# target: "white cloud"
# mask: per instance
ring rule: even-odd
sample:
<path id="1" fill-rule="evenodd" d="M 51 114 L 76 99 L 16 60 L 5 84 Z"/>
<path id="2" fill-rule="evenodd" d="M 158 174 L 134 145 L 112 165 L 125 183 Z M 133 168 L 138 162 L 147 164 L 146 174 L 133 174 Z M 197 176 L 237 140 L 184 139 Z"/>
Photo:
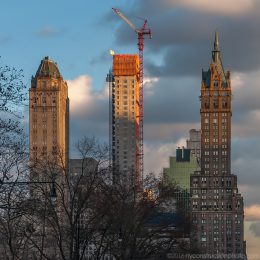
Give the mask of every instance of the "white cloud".
<path id="1" fill-rule="evenodd" d="M 250 228 L 250 230 L 256 237 L 260 237 L 260 222 L 259 221 L 255 223 L 253 223 L 251 224 L 249 230 Z"/>
<path id="2" fill-rule="evenodd" d="M 93 107 L 97 104 L 98 100 L 101 100 L 108 99 L 108 85 L 106 84 L 102 90 L 96 91 L 93 89 L 92 82 L 92 78 L 86 75 L 82 75 L 72 80 L 67 81 L 68 85 L 70 102 L 70 112 L 73 114 L 83 114 L 81 113 L 87 114 L 93 111 Z"/>
<path id="3" fill-rule="evenodd" d="M 255 259 L 255 260 L 260 259 L 260 248 L 259 246 L 260 242 L 260 238 L 255 236 L 255 235 L 252 231 L 251 225 L 255 223 L 255 221 L 245 221 L 244 224 L 244 228 L 246 244 L 247 254 L 248 259 L 252 260 Z"/>
<path id="4" fill-rule="evenodd" d="M 145 77 L 143 82 L 144 84 L 144 88 L 146 96 L 147 94 L 150 95 L 154 94 L 154 86 L 155 86 L 154 84 L 159 81 L 159 78 L 157 77 Z"/>
<path id="5" fill-rule="evenodd" d="M 175 156 L 175 151 L 177 147 L 181 147 L 186 145 L 186 141 L 183 137 L 176 142 L 176 143 L 157 144 L 150 145 L 152 144 L 144 144 L 144 165 L 145 173 L 149 173 L 152 172 L 158 175 L 158 174 L 162 173 L 163 168 L 165 168 L 169 167 L 169 157 L 171 156 Z"/>
<path id="6" fill-rule="evenodd" d="M 68 85 L 68 93 L 70 100 L 70 111 L 72 114 L 81 110 L 87 109 L 87 108 L 91 103 L 92 102 L 91 95 L 91 85 L 92 81 L 90 77 L 88 76 L 80 76 L 72 80 L 67 81 Z"/>
<path id="7" fill-rule="evenodd" d="M 242 87 L 244 87 L 245 83 L 245 81 L 246 75 L 244 73 L 240 73 L 237 72 L 233 73 L 232 74 L 232 79 L 231 83 L 232 85 L 232 89 L 238 89 Z"/>
<path id="8" fill-rule="evenodd" d="M 260 218 L 260 206 L 259 204 L 255 204 L 248 207 L 245 207 L 244 212 L 245 212 L 245 216 L 246 220 L 252 220 L 250 221 L 258 220 L 259 222 Z"/>
<path id="9" fill-rule="evenodd" d="M 168 0 L 169 3 L 175 5 L 199 11 L 202 11 L 212 13 L 227 15 L 238 15 L 246 13 L 254 8 L 254 0 L 220 0 L 216 1 L 202 0 Z"/>

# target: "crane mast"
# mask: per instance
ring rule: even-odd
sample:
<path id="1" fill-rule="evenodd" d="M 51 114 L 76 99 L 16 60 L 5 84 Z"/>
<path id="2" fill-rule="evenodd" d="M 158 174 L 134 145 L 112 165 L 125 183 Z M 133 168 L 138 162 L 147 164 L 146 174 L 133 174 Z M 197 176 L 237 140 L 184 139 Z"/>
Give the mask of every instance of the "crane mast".
<path id="1" fill-rule="evenodd" d="M 141 162 L 140 163 L 140 173 L 137 173 L 138 175 L 140 174 L 141 178 L 143 178 L 144 164 L 144 160 L 143 141 L 144 137 L 143 135 L 144 113 L 144 91 L 143 89 L 144 85 L 143 81 L 144 77 L 144 37 L 147 36 L 152 37 L 152 34 L 150 29 L 148 25 L 148 21 L 144 20 L 143 26 L 139 29 L 135 27 L 135 26 L 119 9 L 113 8 L 112 8 L 115 13 L 122 19 L 136 32 L 138 40 L 137 47 L 138 45 L 139 55 L 140 66 L 139 77 L 139 82 L 140 86 L 139 91 L 140 116 L 140 120 L 138 132 L 139 136 L 139 150 L 136 154 L 137 161 Z"/>

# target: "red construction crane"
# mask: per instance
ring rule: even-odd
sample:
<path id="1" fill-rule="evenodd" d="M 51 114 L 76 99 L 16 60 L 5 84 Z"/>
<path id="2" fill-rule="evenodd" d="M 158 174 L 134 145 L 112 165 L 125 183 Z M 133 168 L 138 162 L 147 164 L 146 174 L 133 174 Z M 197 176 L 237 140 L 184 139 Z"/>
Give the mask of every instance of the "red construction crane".
<path id="1" fill-rule="evenodd" d="M 143 71 L 144 66 L 143 62 L 144 38 L 147 35 L 150 39 L 152 36 L 152 34 L 150 29 L 148 25 L 148 22 L 145 18 L 143 26 L 139 29 L 135 27 L 135 26 L 127 17 L 123 15 L 119 9 L 113 8 L 112 8 L 114 12 L 124 20 L 136 33 L 138 37 L 138 43 L 140 66 L 140 76 L 139 74 L 140 86 L 139 96 L 140 102 L 140 121 L 139 128 L 140 141 L 139 139 L 140 144 L 140 148 L 138 154 L 136 155 L 139 159 L 140 163 L 140 174 L 142 178 L 143 176 L 143 170 L 144 166 L 143 159 L 143 126 L 144 110 L 143 103 L 144 105 L 143 90 L 143 83 L 144 69 Z"/>

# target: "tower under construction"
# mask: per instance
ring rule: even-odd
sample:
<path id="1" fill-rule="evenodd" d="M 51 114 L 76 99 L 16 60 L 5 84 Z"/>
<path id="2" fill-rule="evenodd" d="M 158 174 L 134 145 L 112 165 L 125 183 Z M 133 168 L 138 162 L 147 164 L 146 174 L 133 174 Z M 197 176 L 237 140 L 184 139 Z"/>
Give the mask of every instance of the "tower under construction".
<path id="1" fill-rule="evenodd" d="M 140 67 L 139 56 L 136 54 L 129 55 L 125 54 L 113 55 L 113 66 L 112 70 L 108 76 L 107 81 L 109 81 L 110 95 L 110 143 L 112 168 L 114 181 L 117 178 L 121 179 L 126 177 L 128 179 L 135 182 L 140 182 L 140 161 L 139 157 L 140 151 L 140 104 L 139 99 L 140 77 Z"/>

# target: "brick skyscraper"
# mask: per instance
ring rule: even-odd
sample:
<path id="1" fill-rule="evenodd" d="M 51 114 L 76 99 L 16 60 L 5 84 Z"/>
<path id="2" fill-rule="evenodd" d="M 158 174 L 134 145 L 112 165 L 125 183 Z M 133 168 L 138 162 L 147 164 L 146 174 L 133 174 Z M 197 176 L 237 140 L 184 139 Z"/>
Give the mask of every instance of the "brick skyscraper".
<path id="1" fill-rule="evenodd" d="M 39 161 L 47 163 L 47 161 L 53 161 L 56 163 L 62 164 L 62 166 L 68 167 L 69 139 L 69 110 L 68 87 L 66 83 L 63 79 L 55 62 L 46 57 L 42 60 L 34 78 L 33 76 L 29 93 L 30 101 L 29 99 L 30 139 L 30 162 L 33 163 Z M 38 176 L 30 176 L 34 178 Z"/>
<path id="2" fill-rule="evenodd" d="M 201 107 L 200 111 L 201 117 L 201 170 L 194 173 L 191 177 L 191 214 L 193 225 L 193 242 L 199 249 L 201 253 L 212 254 L 225 254 L 223 258 L 227 257 L 226 254 L 241 254 L 244 258 L 229 258 L 232 259 L 246 259 L 246 253 L 244 237 L 244 221 L 243 198 L 238 192 L 237 183 L 237 176 L 231 173 L 231 118 L 232 114 L 231 105 L 231 100 L 232 96 L 230 72 L 224 70 L 221 60 L 221 56 L 219 46 L 218 35 L 216 32 L 215 37 L 214 48 L 212 52 L 212 60 L 209 69 L 202 72 L 201 97 L 200 95 Z"/>

